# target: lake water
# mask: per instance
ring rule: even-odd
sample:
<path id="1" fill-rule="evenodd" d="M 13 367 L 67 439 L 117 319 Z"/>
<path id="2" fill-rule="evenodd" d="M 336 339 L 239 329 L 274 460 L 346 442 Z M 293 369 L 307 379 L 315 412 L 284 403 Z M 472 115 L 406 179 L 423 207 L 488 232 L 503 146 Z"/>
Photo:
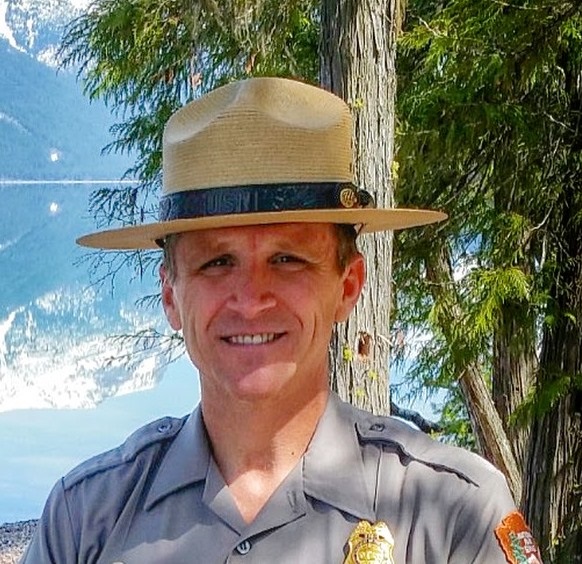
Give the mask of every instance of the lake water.
<path id="1" fill-rule="evenodd" d="M 108 399 L 93 410 L 19 410 L 0 413 L 0 523 L 31 519 L 39 517 L 46 498 L 53 484 L 65 473 L 79 463 L 93 455 L 116 446 L 136 429 L 148 422 L 166 415 L 181 416 L 191 411 L 199 397 L 198 381 L 194 369 L 186 359 L 181 359 L 169 367 L 160 384 L 153 389 Z"/>
<path id="2" fill-rule="evenodd" d="M 198 402 L 199 393 L 196 372 L 186 359 L 179 360 L 164 370 L 145 359 L 138 372 L 126 371 L 111 361 L 115 350 L 108 336 L 148 327 L 167 328 L 161 308 L 139 311 L 134 302 L 141 294 L 157 292 L 155 278 L 151 276 L 143 282 L 132 282 L 129 273 L 118 278 L 113 286 L 93 286 L 84 257 L 86 252 L 75 245 L 75 238 L 95 228 L 87 210 L 88 197 L 97 184 L 51 183 L 8 184 L 0 182 L 0 194 L 3 204 L 0 208 L 0 523 L 39 517 L 47 495 L 53 483 L 71 468 L 87 458 L 117 445 L 141 425 L 164 415 L 183 416 Z M 70 408 L 81 406 L 94 406 L 87 409 Z"/>

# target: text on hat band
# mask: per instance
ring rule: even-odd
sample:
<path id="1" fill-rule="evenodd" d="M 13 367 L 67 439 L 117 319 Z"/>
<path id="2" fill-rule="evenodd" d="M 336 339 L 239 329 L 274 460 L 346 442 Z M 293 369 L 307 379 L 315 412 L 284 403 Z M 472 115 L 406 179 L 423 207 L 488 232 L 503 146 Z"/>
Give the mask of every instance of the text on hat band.
<path id="1" fill-rule="evenodd" d="M 349 183 L 305 183 L 303 184 L 267 184 L 187 190 L 166 195 L 160 200 L 159 221 L 165 221 L 222 215 L 280 211 L 375 207 L 373 199 L 371 195 Z"/>

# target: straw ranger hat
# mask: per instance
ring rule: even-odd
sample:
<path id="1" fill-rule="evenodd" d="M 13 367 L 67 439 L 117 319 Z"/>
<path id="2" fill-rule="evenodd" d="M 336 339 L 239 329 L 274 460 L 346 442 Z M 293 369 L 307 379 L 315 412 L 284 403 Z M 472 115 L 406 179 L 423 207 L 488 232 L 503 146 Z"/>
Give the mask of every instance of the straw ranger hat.
<path id="1" fill-rule="evenodd" d="M 338 97 L 322 89 L 292 80 L 276 78 L 255 78 L 232 83 L 214 90 L 180 109 L 169 119 L 163 134 L 163 193 L 160 201 L 158 222 L 103 231 L 81 237 L 77 242 L 84 246 L 108 249 L 153 249 L 169 234 L 210 228 L 296 222 L 341 223 L 359 225 L 362 232 L 399 229 L 427 224 L 444 219 L 446 215 L 437 211 L 409 209 L 376 209 L 372 196 L 354 185 L 352 159 L 352 122 L 348 106 Z"/>

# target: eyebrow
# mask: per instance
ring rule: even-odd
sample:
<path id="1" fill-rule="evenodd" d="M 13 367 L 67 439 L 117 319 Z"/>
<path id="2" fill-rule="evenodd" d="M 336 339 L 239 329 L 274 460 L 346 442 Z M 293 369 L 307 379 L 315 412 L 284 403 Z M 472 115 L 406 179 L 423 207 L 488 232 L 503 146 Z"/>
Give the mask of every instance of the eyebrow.
<path id="1" fill-rule="evenodd" d="M 274 252 L 304 253 L 313 254 L 317 252 L 321 252 L 321 245 L 323 237 L 317 237 L 315 241 L 313 237 L 304 236 L 297 240 L 298 231 L 294 230 L 290 231 L 284 230 L 282 231 L 270 231 L 269 236 L 270 244 Z M 233 249 L 239 240 L 234 232 L 218 233 L 200 233 L 200 238 L 197 237 L 188 247 L 193 256 L 203 256 L 226 253 L 231 254 L 236 252 Z M 261 232 L 257 235 L 259 243 L 261 240 Z M 272 227 L 266 224 L 265 228 Z"/>

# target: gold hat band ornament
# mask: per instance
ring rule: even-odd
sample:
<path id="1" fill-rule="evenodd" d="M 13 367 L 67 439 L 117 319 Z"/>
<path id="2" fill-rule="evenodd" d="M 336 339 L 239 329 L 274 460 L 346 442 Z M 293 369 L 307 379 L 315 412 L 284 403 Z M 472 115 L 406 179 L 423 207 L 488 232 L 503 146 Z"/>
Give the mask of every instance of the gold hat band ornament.
<path id="1" fill-rule="evenodd" d="M 157 222 L 123 227 L 94 233 L 80 238 L 77 243 L 85 246 L 107 249 L 153 249 L 170 234 L 203 229 L 283 223 L 341 223 L 361 226 L 361 232 L 401 229 L 428 224 L 445 219 L 445 213 L 428 210 L 393 208 L 376 208 L 371 194 L 354 186 L 352 138 L 352 118 L 347 103 L 326 90 L 297 81 L 279 78 L 260 77 L 234 82 L 216 89 L 187 104 L 172 115 L 165 127 L 163 137 L 163 188 Z"/>
<path id="2" fill-rule="evenodd" d="M 393 550 L 394 544 L 394 539 L 386 523 L 381 521 L 372 524 L 365 520 L 359 522 L 352 532 L 347 542 L 348 548 L 348 553 L 343 564 L 394 564 Z"/>

